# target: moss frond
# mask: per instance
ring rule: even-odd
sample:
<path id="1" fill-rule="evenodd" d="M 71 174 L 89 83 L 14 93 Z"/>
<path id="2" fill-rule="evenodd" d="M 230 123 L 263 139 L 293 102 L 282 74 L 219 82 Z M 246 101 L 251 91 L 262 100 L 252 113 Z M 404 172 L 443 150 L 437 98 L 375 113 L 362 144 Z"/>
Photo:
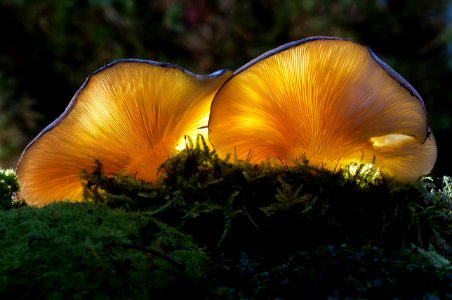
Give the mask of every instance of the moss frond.
<path id="1" fill-rule="evenodd" d="M 15 197 L 16 193 L 18 192 L 20 188 L 19 183 L 17 177 L 15 173 L 12 169 L 0 169 L 0 209 L 10 209 L 14 207 L 18 207 L 25 206 L 25 202 Z"/>
<path id="2" fill-rule="evenodd" d="M 91 174 L 85 173 L 86 184 L 85 193 L 89 201 L 101 202 L 112 207 L 122 207 L 130 210 L 143 211 L 193 235 L 213 251 L 217 251 L 218 246 L 234 248 L 233 242 L 251 240 L 262 231 L 271 228 L 274 239 L 289 249 L 308 246 L 318 243 L 345 240 L 356 244 L 371 240 L 388 249 L 395 249 L 413 244 L 423 248 L 431 244 L 442 253 L 451 253 L 450 232 L 446 224 L 450 224 L 450 200 L 447 196 L 450 186 L 447 182 L 441 190 L 434 189 L 427 179 L 415 184 L 402 184 L 381 175 L 377 170 L 361 165 L 354 166 L 355 170 L 345 169 L 334 172 L 312 166 L 306 161 L 300 160 L 292 167 L 283 166 L 275 167 L 268 163 L 254 165 L 246 161 L 229 162 L 220 158 L 209 148 L 201 136 L 194 142 L 189 142 L 186 148 L 168 159 L 161 167 L 161 176 L 157 184 L 153 185 L 120 174 L 113 177 L 105 177 L 102 172 L 102 166 L 98 163 Z M 289 238 L 288 228 L 297 228 L 297 238 Z M 265 243 L 260 246 L 265 248 L 268 241 L 252 241 L 256 244 Z M 308 228 L 317 228 L 315 238 Z"/>

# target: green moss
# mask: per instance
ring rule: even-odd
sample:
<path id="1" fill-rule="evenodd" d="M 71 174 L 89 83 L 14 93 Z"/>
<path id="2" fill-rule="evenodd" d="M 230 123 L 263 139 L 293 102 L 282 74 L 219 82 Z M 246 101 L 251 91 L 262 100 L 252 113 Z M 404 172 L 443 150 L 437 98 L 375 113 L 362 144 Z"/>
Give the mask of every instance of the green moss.
<path id="1" fill-rule="evenodd" d="M 414 184 L 401 184 L 383 176 L 375 176 L 363 168 L 333 172 L 312 167 L 302 159 L 292 167 L 271 167 L 268 163 L 253 165 L 245 161 L 222 160 L 208 148 L 201 138 L 187 148 L 169 159 L 161 166 L 159 182 L 152 185 L 121 174 L 110 177 L 104 175 L 100 161 L 93 164 L 93 170 L 84 171 L 86 203 L 60 203 L 41 208 L 26 207 L 0 212 L 0 279 L 0 296 L 12 295 L 17 298 L 32 297 L 112 298 L 187 297 L 229 299 L 289 298 L 293 295 L 302 295 L 306 298 L 368 298 L 377 295 L 381 298 L 446 298 L 452 296 L 451 239 L 451 210 L 450 177 L 444 177 L 441 181 L 425 178 Z"/>
<path id="2" fill-rule="evenodd" d="M 4 299 L 19 298 L 110 298 L 133 299 L 163 294 L 178 295 L 183 292 L 202 293 L 202 287 L 206 270 L 209 266 L 209 260 L 205 253 L 186 235 L 143 214 L 129 213 L 119 209 L 112 210 L 100 205 L 90 204 L 59 203 L 40 209 L 28 207 L 1 213 L 0 231 L 2 235 L 0 242 L 0 294 Z"/>
<path id="3" fill-rule="evenodd" d="M 450 210 L 451 206 L 450 186 L 445 183 L 443 190 L 436 188 L 432 179 L 420 181 L 414 184 L 402 184 L 384 176 L 375 176 L 366 169 L 359 168 L 352 175 L 348 169 L 334 172 L 310 166 L 307 161 L 300 160 L 292 167 L 273 167 L 266 163 L 255 165 L 242 161 L 232 163 L 218 158 L 200 139 L 194 144 L 162 164 L 160 181 L 153 186 L 122 174 L 107 179 L 102 172 L 102 166 L 98 161 L 92 173 L 85 173 L 86 185 L 85 194 L 88 200 L 103 203 L 111 207 L 121 207 L 136 211 L 144 211 L 175 227 L 188 232 L 210 249 L 214 245 L 232 246 L 239 240 L 243 240 L 245 244 L 240 243 L 242 248 L 249 243 L 249 247 L 268 247 L 263 240 L 254 240 L 263 232 L 289 249 L 344 241 L 355 244 L 371 241 L 389 250 L 412 245 L 427 247 L 430 243 L 440 252 L 446 254 L 451 252 Z M 290 238 L 292 228 L 297 229 L 297 239 Z M 315 234 L 311 229 L 316 228 Z"/>
<path id="4" fill-rule="evenodd" d="M 420 249 L 413 247 L 402 249 L 390 256 L 382 249 L 371 245 L 351 246 L 345 243 L 338 245 L 325 245 L 309 250 L 298 251 L 282 259 L 278 262 L 270 265 L 263 263 L 264 258 L 243 253 L 232 271 L 236 275 L 237 285 L 241 284 L 244 288 L 239 292 L 243 295 L 259 299 L 268 298 L 290 299 L 294 295 L 302 295 L 308 299 L 325 299 L 331 297 L 338 299 L 404 299 L 447 298 L 452 290 L 451 277 L 452 267 L 449 262 L 439 266 L 431 264 Z M 228 289 L 232 295 L 237 295 L 239 291 Z"/>
<path id="5" fill-rule="evenodd" d="M 19 190 L 19 185 L 17 177 L 12 169 L 7 169 L 5 170 L 0 168 L 0 209 L 9 209 L 13 207 L 19 207 L 25 205 L 23 201 L 15 200 L 14 196 Z"/>

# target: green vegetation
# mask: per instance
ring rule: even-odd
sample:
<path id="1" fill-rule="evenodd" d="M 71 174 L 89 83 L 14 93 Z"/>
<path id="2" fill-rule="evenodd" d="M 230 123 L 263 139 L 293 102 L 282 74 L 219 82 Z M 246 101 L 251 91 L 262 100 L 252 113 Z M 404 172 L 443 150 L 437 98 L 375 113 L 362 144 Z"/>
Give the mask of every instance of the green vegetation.
<path id="1" fill-rule="evenodd" d="M 19 207 L 24 205 L 24 202 L 15 200 L 14 194 L 19 191 L 19 184 L 16 175 L 12 169 L 8 169 L 4 170 L 0 168 L 0 209 L 9 209 L 15 207 Z"/>
<path id="2" fill-rule="evenodd" d="M 333 173 L 314 168 L 301 160 L 292 168 L 251 165 L 247 163 L 220 160 L 200 142 L 168 160 L 161 168 L 161 180 L 153 186 L 121 174 L 111 177 L 104 176 L 100 161 L 84 173 L 86 203 L 58 203 L 42 208 L 29 207 L 13 197 L 19 187 L 14 172 L 0 169 L 0 299 L 49 298 L 141 299 L 151 298 L 246 299 L 303 298 L 452 299 L 452 236 L 452 178 L 441 175 L 451 173 L 452 91 L 449 87 L 452 70 L 452 21 L 449 0 L 375 1 L 326 0 L 182 1 L 89 0 L 71 1 L 49 0 L 36 1 L 0 0 L 0 24 L 5 42 L 0 46 L 0 167 L 13 166 L 25 144 L 43 128 L 61 114 L 86 77 L 95 70 L 116 59 L 139 58 L 176 63 L 194 72 L 205 73 L 224 68 L 234 70 L 260 54 L 287 42 L 315 35 L 349 37 L 371 48 L 415 87 L 424 99 L 431 126 L 438 143 L 439 157 L 431 178 L 427 177 L 412 185 L 403 185 L 380 176 L 363 166 Z"/>
<path id="3" fill-rule="evenodd" d="M 59 203 L 40 209 L 26 207 L 1 214 L 0 232 L 2 232 L 0 262 L 0 294 L 3 299 L 20 299 L 25 298 L 42 299 L 46 298 L 73 299 L 89 298 L 102 299 L 145 299 L 151 297 L 178 295 L 187 290 L 193 292 L 203 289 L 210 261 L 206 253 L 195 244 L 190 237 L 144 214 L 133 213 L 122 210 L 110 210 L 104 206 L 85 203 L 78 204 Z"/>
<path id="4" fill-rule="evenodd" d="M 268 163 L 257 166 L 243 161 L 231 162 L 220 159 L 200 140 L 162 164 L 159 183 L 151 185 L 121 174 L 111 177 L 104 176 L 100 161 L 84 173 L 86 203 L 58 203 L 41 208 L 23 207 L 0 211 L 0 249 L 0 296 L 67 298 L 144 298 L 164 296 L 194 297 L 208 299 L 236 299 L 289 298 L 300 294 L 305 298 L 377 298 L 381 299 L 446 298 L 452 296 L 452 242 L 451 201 L 452 178 L 444 177 L 442 183 L 428 177 L 412 185 L 403 185 L 363 169 L 332 172 L 311 167 L 307 161 L 299 161 L 295 167 L 271 167 Z"/>

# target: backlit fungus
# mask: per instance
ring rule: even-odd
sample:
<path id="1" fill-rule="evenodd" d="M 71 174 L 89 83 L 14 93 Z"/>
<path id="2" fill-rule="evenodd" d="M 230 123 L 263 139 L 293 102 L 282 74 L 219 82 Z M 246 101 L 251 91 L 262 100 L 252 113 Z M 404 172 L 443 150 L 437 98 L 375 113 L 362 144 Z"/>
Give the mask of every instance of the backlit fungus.
<path id="1" fill-rule="evenodd" d="M 422 98 L 410 84 L 381 60 L 369 49 L 351 40 L 326 37 L 313 37 L 284 45 L 258 57 L 236 71 L 217 93 L 212 103 L 209 125 L 209 138 L 217 153 L 224 158 L 229 153 L 238 159 L 248 159 L 255 164 L 267 159 L 274 163 L 291 164 L 294 160 L 305 157 L 311 164 L 333 170 L 355 163 L 370 165 L 402 182 L 411 181 L 431 171 L 437 156 L 435 140 L 429 129 L 426 113 Z"/>
<path id="2" fill-rule="evenodd" d="M 81 169 L 91 170 L 95 160 L 100 160 L 107 175 L 124 171 L 136 178 L 152 182 L 156 180 L 158 167 L 177 149 L 183 146 L 185 134 L 195 139 L 198 133 L 204 133 L 199 128 L 207 125 L 211 101 L 215 93 L 226 79 L 231 76 L 230 72 L 222 70 L 208 75 L 194 75 L 176 65 L 139 60 L 122 60 L 111 63 L 90 75 L 71 101 L 64 113 L 40 133 L 25 149 L 20 159 L 16 170 L 21 186 L 20 196 L 30 203 L 36 205 L 42 205 L 63 199 L 77 201 L 82 200 Z"/>

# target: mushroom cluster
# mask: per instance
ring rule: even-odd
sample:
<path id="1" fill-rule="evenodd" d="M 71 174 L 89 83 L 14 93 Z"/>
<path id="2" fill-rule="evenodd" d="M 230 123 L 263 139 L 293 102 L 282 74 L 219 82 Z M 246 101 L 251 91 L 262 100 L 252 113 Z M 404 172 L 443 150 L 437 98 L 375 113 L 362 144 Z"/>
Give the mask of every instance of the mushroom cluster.
<path id="1" fill-rule="evenodd" d="M 369 164 L 401 181 L 411 181 L 430 172 L 436 159 L 436 144 L 427 122 L 427 117 L 422 98 L 411 85 L 367 48 L 351 40 L 327 37 L 314 37 L 283 45 L 256 58 L 233 73 L 223 70 L 207 75 L 196 75 L 176 65 L 140 60 L 124 60 L 113 62 L 90 75 L 71 101 L 64 113 L 40 133 L 25 149 L 18 163 L 16 170 L 21 186 L 20 196 L 30 204 L 43 205 L 60 200 L 82 201 L 81 169 L 91 169 L 95 159 L 102 161 L 107 176 L 124 171 L 138 179 L 154 182 L 157 178 L 157 168 L 177 149 L 183 148 L 184 136 L 194 137 L 198 134 L 207 134 L 216 152 L 223 157 L 233 152 L 237 158 L 256 163 L 269 159 L 273 163 L 289 164 L 304 156 L 311 164 L 335 170 L 351 163 Z"/>

